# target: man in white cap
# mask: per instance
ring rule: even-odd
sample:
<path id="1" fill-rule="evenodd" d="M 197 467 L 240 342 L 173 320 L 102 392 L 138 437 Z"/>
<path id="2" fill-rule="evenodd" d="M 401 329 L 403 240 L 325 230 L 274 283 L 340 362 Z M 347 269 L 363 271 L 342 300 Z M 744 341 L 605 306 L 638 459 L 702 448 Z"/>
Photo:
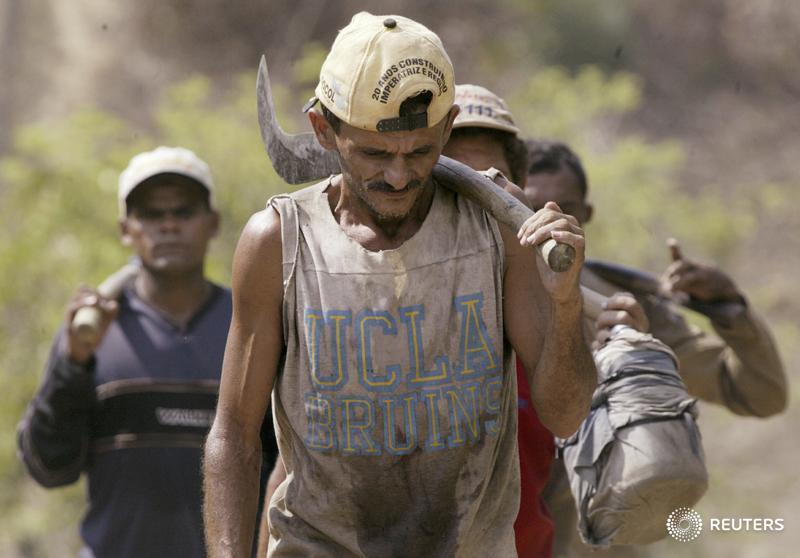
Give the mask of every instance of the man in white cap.
<path id="1" fill-rule="evenodd" d="M 339 153 L 343 173 L 293 194 L 273 198 L 267 209 L 253 216 L 244 231 L 234 259 L 232 324 L 225 355 L 219 405 L 205 451 L 206 537 L 211 556 L 242 556 L 250 547 L 257 507 L 256 488 L 260 456 L 258 431 L 271 398 L 286 479 L 275 492 L 269 510 L 270 556 L 514 556 L 513 524 L 519 505 L 519 469 L 516 440 L 516 381 L 513 365 L 514 352 L 527 368 L 541 422 L 560 436 L 572 434 L 586 415 L 595 381 L 594 366 L 582 336 L 578 277 L 584 253 L 583 234 L 575 221 L 548 205 L 517 232 L 504 228 L 476 204 L 436 184 L 430 176 L 455 119 L 453 67 L 437 35 L 409 18 L 360 13 L 340 32 L 322 68 L 316 95 L 322 106 L 308 114 L 320 144 Z M 532 248 L 551 237 L 576 249 L 576 266 L 563 273 L 552 273 Z"/>
<path id="2" fill-rule="evenodd" d="M 42 383 L 18 429 L 21 458 L 36 481 L 49 488 L 74 483 L 84 471 L 88 481 L 88 509 L 80 527 L 84 546 L 81 556 L 114 557 L 168 556 L 205 557 L 202 519 L 200 462 L 204 440 L 212 421 L 231 310 L 231 292 L 208 281 L 203 273 L 206 251 L 219 226 L 212 178 L 207 164 L 186 148 L 161 147 L 135 156 L 120 177 L 118 193 L 122 239 L 142 264 L 135 278 L 117 300 L 106 299 L 93 289 L 80 288 L 69 303 L 65 322 L 54 343 Z M 102 320 L 96 340 L 82 337 L 71 325 L 78 310 L 89 305 L 101 310 Z"/>
<path id="3" fill-rule="evenodd" d="M 555 447 L 552 434 L 542 425 L 531 402 L 531 395 L 524 370 L 518 360 L 517 369 L 519 417 L 518 433 L 521 476 L 521 503 L 518 517 L 514 525 L 518 556 L 529 558 L 547 558 L 554 555 L 588 554 L 591 547 L 581 545 L 566 551 L 562 542 L 556 535 L 566 538 L 569 526 L 576 533 L 576 507 L 565 481 L 560 497 L 547 503 L 556 503 L 555 526 L 542 496 L 554 463 Z M 497 169 L 525 190 L 499 180 L 510 193 L 529 194 L 528 171 L 531 161 L 526 162 L 527 145 L 517 135 L 519 131 L 504 101 L 490 90 L 474 85 L 456 85 L 456 102 L 462 109 L 455 121 L 453 133 L 444 150 L 444 154 L 465 163 L 476 170 Z M 600 346 L 610 338 L 610 327 L 619 324 L 645 331 L 647 322 L 642 308 L 630 294 L 603 289 L 610 298 L 596 320 L 587 316 L 585 330 L 588 340 L 599 330 L 607 330 L 597 338 Z M 575 205 L 569 196 L 548 197 L 544 191 L 537 202 L 539 208 L 552 199 L 566 212 L 575 211 Z M 616 547 L 610 555 L 628 556 L 634 552 L 628 547 Z M 559 461 L 555 464 L 561 471 L 554 471 L 556 479 L 564 476 L 564 464 Z M 580 221 L 589 211 L 572 214 Z M 625 352 L 631 351 L 620 344 L 613 350 Z M 664 519 L 658 516 L 657 525 L 662 525 Z M 581 281 L 587 278 L 585 269 Z M 589 285 L 598 288 L 593 280 Z M 563 181 L 550 183 L 560 185 Z M 551 187 L 547 192 L 557 191 Z M 674 446 L 675 453 L 680 447 Z"/>
<path id="4" fill-rule="evenodd" d="M 518 186 L 524 184 L 527 168 L 527 149 L 523 140 L 518 137 L 519 130 L 504 100 L 491 91 L 481 86 L 469 84 L 457 84 L 456 89 L 455 102 L 461 108 L 455 121 L 452 132 L 443 152 L 447 156 L 465 163 L 477 170 L 485 170 L 493 167 L 499 170 L 512 182 Z"/>

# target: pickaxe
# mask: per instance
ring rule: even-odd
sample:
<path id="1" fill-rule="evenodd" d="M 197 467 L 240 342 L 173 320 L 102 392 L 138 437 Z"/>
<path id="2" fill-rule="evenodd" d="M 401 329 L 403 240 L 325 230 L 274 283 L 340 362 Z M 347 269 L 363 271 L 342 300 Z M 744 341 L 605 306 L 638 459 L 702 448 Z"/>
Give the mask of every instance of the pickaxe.
<path id="1" fill-rule="evenodd" d="M 257 85 L 258 112 L 262 138 L 268 154 L 278 175 L 290 184 L 299 184 L 321 179 L 341 172 L 337 154 L 322 147 L 312 133 L 288 134 L 280 127 L 275 113 L 266 59 L 262 56 L 259 67 Z M 457 161 L 441 156 L 433 169 L 433 177 L 438 183 L 474 201 L 483 207 L 498 221 L 508 226 L 516 232 L 534 212 L 495 184 L 488 178 Z M 571 246 L 549 239 L 538 247 L 542 256 L 552 270 L 559 272 L 567 270 L 574 263 L 575 251 Z"/>
<path id="2" fill-rule="evenodd" d="M 587 259 L 584 263 L 585 268 L 606 281 L 636 295 L 652 295 L 672 302 L 704 315 L 717 323 L 728 321 L 740 311 L 741 305 L 735 302 L 731 303 L 727 302 L 705 303 L 693 297 L 676 295 L 665 291 L 658 277 L 650 273 L 634 269 L 621 265 L 599 260 L 591 260 Z"/>

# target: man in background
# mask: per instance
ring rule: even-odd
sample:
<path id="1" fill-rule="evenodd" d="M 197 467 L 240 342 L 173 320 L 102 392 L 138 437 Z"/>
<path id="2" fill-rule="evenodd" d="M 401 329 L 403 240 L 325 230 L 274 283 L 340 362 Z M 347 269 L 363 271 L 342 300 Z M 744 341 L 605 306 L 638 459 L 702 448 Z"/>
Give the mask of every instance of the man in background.
<path id="1" fill-rule="evenodd" d="M 766 323 L 756 313 L 734 281 L 716 266 L 694 262 L 674 253 L 677 259 L 668 266 L 661 279 L 663 292 L 675 297 L 690 297 L 704 305 L 716 335 L 707 334 L 688 324 L 674 303 L 665 297 L 643 292 L 617 293 L 621 290 L 632 290 L 629 285 L 614 285 L 593 273 L 590 266 L 584 267 L 581 279 L 582 284 L 610 297 L 609 304 L 596 323 L 600 341 L 615 324 L 623 324 L 651 333 L 673 349 L 680 361 L 680 372 L 690 394 L 702 400 L 722 405 L 741 416 L 766 417 L 782 412 L 787 402 L 787 382 L 782 363 Z M 528 171 L 523 191 L 534 210 L 551 200 L 583 224 L 590 222 L 594 207 L 587 201 L 588 179 L 580 159 L 567 145 L 558 142 L 531 140 L 528 144 Z M 577 554 L 597 555 L 579 541 L 575 528 L 576 514 L 562 465 L 557 462 L 545 496 L 556 523 L 555 556 L 569 556 Z M 599 555 L 633 556 L 633 549 L 614 548 Z M 645 549 L 638 549 L 635 555 L 645 554 Z"/>
<path id="2" fill-rule="evenodd" d="M 702 264 L 673 253 L 674 260 L 661 276 L 662 291 L 673 297 L 688 297 L 704 305 L 711 324 L 718 336 L 705 334 L 698 328 L 687 324 L 675 305 L 664 297 L 633 292 L 644 311 L 644 316 L 626 317 L 620 314 L 619 319 L 632 326 L 643 324 L 639 329 L 647 329 L 673 349 L 681 360 L 681 374 L 691 394 L 705 401 L 722 404 L 736 414 L 745 416 L 768 417 L 783 411 L 787 402 L 787 384 L 784 369 L 767 324 L 754 310 L 732 278 L 713 264 Z M 587 199 L 588 181 L 580 159 L 568 146 L 558 142 L 530 141 L 528 173 L 524 188 L 525 195 L 535 210 L 548 201 L 555 201 L 563 210 L 585 225 L 592 218 L 593 208 Z M 582 283 L 603 293 L 618 291 L 622 285 L 608 285 L 589 269 L 584 268 Z M 609 319 L 603 326 L 610 327 L 615 323 Z"/>
<path id="3" fill-rule="evenodd" d="M 80 527 L 84 546 L 81 556 L 112 557 L 172 556 L 205 557 L 202 517 L 201 464 L 202 445 L 213 419 L 224 348 L 231 315 L 231 292 L 209 281 L 203 272 L 207 248 L 220 226 L 209 166 L 188 149 L 163 147 L 135 156 L 120 177 L 118 195 L 122 244 L 131 248 L 141 265 L 137 275 L 117 300 L 106 299 L 93 289 L 80 287 L 69 302 L 64 323 L 53 344 L 42 382 L 19 427 L 19 448 L 23 462 L 37 483 L 49 488 L 74 483 L 84 471 L 88 481 L 88 509 Z M 87 340 L 71 325 L 78 310 L 87 307 L 99 309 L 102 318 L 97 337 Z M 274 460 L 277 452 L 269 422 L 264 432 L 266 461 Z"/>

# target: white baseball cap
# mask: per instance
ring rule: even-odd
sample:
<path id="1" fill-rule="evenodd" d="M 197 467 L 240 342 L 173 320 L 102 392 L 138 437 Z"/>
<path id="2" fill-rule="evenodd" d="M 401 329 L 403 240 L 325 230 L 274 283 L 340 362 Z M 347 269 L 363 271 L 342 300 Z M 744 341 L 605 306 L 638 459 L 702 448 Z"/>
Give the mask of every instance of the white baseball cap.
<path id="1" fill-rule="evenodd" d="M 160 146 L 154 150 L 138 154 L 132 158 L 127 168 L 121 173 L 119 178 L 118 199 L 120 216 L 124 218 L 127 213 L 127 199 L 135 188 L 147 179 L 160 174 L 169 173 L 179 174 L 191 178 L 208 190 L 208 200 L 210 209 L 216 209 L 214 194 L 214 186 L 209 166 L 194 153 L 186 148 Z"/>
<path id="2" fill-rule="evenodd" d="M 468 84 L 458 84 L 455 89 L 455 103 L 460 106 L 460 111 L 454 122 L 453 128 L 477 127 L 484 128 L 491 128 L 516 134 L 520 132 L 504 100 L 489 90 L 481 86 Z"/>
<path id="3" fill-rule="evenodd" d="M 349 24 L 339 32 L 321 69 L 319 83 L 315 91 L 316 96 L 303 109 L 308 110 L 319 100 L 324 106 L 345 123 L 364 130 L 383 132 L 431 127 L 439 123 L 453 106 L 455 84 L 452 64 L 438 36 L 424 26 L 406 17 L 392 15 L 378 16 L 365 12 L 360 12 L 354 16 Z M 426 114 L 400 117 L 399 111 L 402 101 L 425 91 L 431 92 L 432 98 Z"/>

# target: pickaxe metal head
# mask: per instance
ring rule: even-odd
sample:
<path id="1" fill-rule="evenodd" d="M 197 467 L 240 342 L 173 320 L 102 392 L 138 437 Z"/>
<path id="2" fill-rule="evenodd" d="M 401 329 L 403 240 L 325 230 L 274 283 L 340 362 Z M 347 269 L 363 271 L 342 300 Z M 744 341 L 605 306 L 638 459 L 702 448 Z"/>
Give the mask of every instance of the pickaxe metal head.
<path id="1" fill-rule="evenodd" d="M 304 133 L 292 135 L 284 132 L 277 121 L 266 60 L 262 55 L 260 62 L 257 81 L 258 114 L 262 139 L 268 154 L 278 175 L 289 184 L 301 184 L 321 179 L 340 172 L 340 167 L 336 151 L 327 150 L 320 145 L 313 133 Z"/>

